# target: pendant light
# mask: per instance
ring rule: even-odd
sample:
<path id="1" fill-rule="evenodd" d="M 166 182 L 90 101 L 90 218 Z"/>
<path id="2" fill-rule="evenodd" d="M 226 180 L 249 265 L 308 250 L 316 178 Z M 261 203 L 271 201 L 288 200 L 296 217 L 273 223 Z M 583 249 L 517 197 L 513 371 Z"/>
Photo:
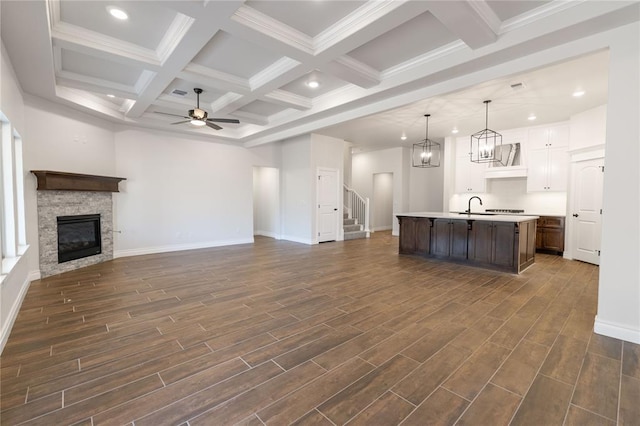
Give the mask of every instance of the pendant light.
<path id="1" fill-rule="evenodd" d="M 485 100 L 484 102 L 486 106 L 486 114 L 485 129 L 471 135 L 471 141 L 470 161 L 477 163 L 501 163 L 501 158 L 500 151 L 502 143 L 502 135 L 488 128 L 488 105 L 492 100 Z"/>
<path id="2" fill-rule="evenodd" d="M 441 148 L 440 144 L 429 139 L 428 136 L 428 120 L 431 114 L 425 114 L 426 120 L 426 132 L 425 139 L 419 143 L 413 144 L 412 159 L 412 163 L 413 167 L 428 168 L 440 166 Z"/>

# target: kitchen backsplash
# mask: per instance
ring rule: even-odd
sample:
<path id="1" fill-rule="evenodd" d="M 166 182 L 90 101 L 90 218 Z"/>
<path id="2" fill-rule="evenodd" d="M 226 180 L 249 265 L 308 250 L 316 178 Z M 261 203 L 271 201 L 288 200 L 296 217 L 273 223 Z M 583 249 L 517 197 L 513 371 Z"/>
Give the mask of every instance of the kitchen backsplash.
<path id="1" fill-rule="evenodd" d="M 484 205 L 480 206 L 477 200 L 472 201 L 472 211 L 482 212 L 486 209 L 525 209 L 525 214 L 565 216 L 567 205 L 567 192 L 527 192 L 527 183 L 526 178 L 504 178 L 487 180 L 486 193 L 474 194 L 456 194 L 451 197 L 449 205 L 449 211 L 466 211 L 470 197 L 477 195 L 482 199 Z"/>

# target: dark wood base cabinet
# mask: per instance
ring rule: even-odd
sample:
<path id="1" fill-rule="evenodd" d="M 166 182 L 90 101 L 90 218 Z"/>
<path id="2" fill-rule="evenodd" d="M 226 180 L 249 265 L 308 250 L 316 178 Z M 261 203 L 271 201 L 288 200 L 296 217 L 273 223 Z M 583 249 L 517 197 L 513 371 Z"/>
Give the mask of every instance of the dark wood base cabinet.
<path id="1" fill-rule="evenodd" d="M 519 273 L 535 262 L 536 238 L 536 221 L 512 222 L 419 217 L 405 216 L 398 216 L 400 227 L 399 253 L 404 254 L 413 254 L 510 272 Z"/>
<path id="2" fill-rule="evenodd" d="M 545 253 L 563 255 L 564 250 L 565 228 L 565 218 L 560 216 L 540 216 L 537 222 L 536 245 L 536 251 Z"/>

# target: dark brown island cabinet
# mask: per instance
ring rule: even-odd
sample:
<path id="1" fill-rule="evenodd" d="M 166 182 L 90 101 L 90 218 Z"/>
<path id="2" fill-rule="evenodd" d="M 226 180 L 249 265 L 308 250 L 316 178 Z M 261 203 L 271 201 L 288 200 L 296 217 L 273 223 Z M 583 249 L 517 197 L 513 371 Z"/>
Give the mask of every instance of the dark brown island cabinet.
<path id="1" fill-rule="evenodd" d="M 490 216 L 449 214 L 445 213 L 417 213 L 397 215 L 400 225 L 399 244 L 399 254 L 416 255 L 504 271 L 518 274 L 535 262 L 537 216 L 514 216 L 500 215 Z"/>

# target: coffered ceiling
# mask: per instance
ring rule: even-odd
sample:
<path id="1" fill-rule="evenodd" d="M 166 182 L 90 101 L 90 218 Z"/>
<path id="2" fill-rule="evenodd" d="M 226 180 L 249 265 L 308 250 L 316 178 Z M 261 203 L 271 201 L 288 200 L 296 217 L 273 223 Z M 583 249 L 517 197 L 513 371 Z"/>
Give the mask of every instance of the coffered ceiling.
<path id="1" fill-rule="evenodd" d="M 517 72 L 475 84 L 457 79 L 566 42 L 638 19 L 638 1 L 425 1 L 335 1 L 325 0 L 275 1 L 262 0 L 250 1 L 69 1 L 65 0 L 1 1 L 1 37 L 24 91 L 121 124 L 203 135 L 215 140 L 254 146 L 313 131 L 341 138 L 368 149 L 409 143 L 422 135 L 424 113 L 433 114 L 433 137 L 445 137 L 454 126 L 476 130 L 484 124 L 484 98 L 493 97 L 492 116 L 506 127 L 518 127 L 523 119 L 516 114 L 533 112 L 548 122 L 567 118 L 569 113 L 606 103 L 606 52 L 576 58 L 549 68 Z M 203 89 L 199 105 L 212 117 L 240 120 L 240 124 L 221 123 L 223 130 L 195 127 L 188 123 L 170 124 L 182 119 L 157 112 L 183 116 L 196 106 L 195 86 Z M 570 101 L 569 93 L 580 84 L 591 94 L 582 104 Z M 115 7 L 127 12 L 127 20 L 114 19 L 108 12 Z M 516 82 L 524 83 L 519 92 L 510 87 Z M 404 131 L 410 137 L 404 142 L 398 138 Z M 307 84 L 312 80 L 320 84 L 316 89 Z"/>

